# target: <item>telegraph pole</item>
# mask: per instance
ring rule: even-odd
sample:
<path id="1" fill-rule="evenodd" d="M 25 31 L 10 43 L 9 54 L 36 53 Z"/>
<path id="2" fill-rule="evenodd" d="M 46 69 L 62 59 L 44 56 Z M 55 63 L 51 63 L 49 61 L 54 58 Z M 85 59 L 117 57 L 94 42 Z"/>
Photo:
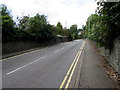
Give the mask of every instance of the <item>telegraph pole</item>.
<path id="1" fill-rule="evenodd" d="M 65 27 L 67 30 L 67 22 L 65 20 Z"/>

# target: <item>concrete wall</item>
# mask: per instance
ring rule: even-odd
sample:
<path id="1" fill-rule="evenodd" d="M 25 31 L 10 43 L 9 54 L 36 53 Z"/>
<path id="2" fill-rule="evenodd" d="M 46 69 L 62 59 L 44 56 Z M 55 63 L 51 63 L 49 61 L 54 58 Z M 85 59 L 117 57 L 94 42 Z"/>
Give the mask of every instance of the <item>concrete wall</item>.
<path id="1" fill-rule="evenodd" d="M 113 66 L 116 71 L 120 74 L 120 38 L 117 38 L 114 42 L 114 47 L 111 53 L 112 54 L 109 54 L 109 50 L 107 50 L 103 47 L 99 48 L 100 51 L 102 55 L 104 55 L 106 59 L 110 64 L 112 66 Z"/>
<path id="2" fill-rule="evenodd" d="M 119 41 L 120 43 L 119 39 L 116 39 L 114 43 L 114 48 L 111 54 L 110 53 L 108 60 L 109 58 L 109 62 L 120 74 L 119 69 L 120 67 L 118 67 L 119 65 L 118 66 L 119 61 L 118 61 L 120 58 L 117 57 L 120 55 L 119 52 L 120 54 L 119 46 L 120 48 L 120 44 Z"/>
<path id="3" fill-rule="evenodd" d="M 8 54 L 19 52 L 27 50 L 36 48 L 40 48 L 50 45 L 62 42 L 67 42 L 68 41 L 67 37 L 57 37 L 54 39 L 43 43 L 30 41 L 25 41 L 11 42 L 2 43 L 2 55 L 4 56 Z"/>

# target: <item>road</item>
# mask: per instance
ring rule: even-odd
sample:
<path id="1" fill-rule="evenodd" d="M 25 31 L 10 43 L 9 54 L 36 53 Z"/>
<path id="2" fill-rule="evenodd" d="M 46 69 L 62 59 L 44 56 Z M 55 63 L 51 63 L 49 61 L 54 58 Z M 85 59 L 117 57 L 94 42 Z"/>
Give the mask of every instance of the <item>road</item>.
<path id="1" fill-rule="evenodd" d="M 42 49 L 26 53 L 21 55 L 15 56 L 11 58 L 6 59 L 2 61 L 2 67 L 3 73 L 2 75 L 3 79 L 2 79 L 3 84 L 3 88 L 59 88 L 65 76 L 73 61 L 77 53 L 82 45 L 84 41 L 82 40 L 74 40 L 74 41 L 62 43 L 55 45 Z"/>

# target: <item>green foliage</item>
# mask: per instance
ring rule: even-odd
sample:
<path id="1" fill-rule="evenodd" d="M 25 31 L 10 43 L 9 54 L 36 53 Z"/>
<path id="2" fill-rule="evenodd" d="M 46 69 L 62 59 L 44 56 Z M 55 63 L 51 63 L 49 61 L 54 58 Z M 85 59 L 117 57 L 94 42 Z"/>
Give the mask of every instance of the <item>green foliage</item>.
<path id="1" fill-rule="evenodd" d="M 7 8 L 6 5 L 2 5 L 4 4 L 0 5 L 1 10 L 0 8 L 1 12 L 1 16 L 0 17 L 2 17 L 2 32 L 3 36 L 2 34 L 3 42 L 5 41 L 14 40 L 16 39 L 16 34 L 14 28 L 14 24 L 15 24 L 13 20 L 12 21 L 12 16 L 10 16 L 10 13 Z"/>
<path id="2" fill-rule="evenodd" d="M 23 30 L 27 30 L 27 29 L 29 26 L 29 21 L 30 17 L 28 16 L 23 16 L 19 21 L 19 25 L 18 23 L 20 29 L 21 28 Z"/>
<path id="3" fill-rule="evenodd" d="M 52 33 L 50 29 L 50 25 L 48 24 L 47 23 L 46 16 L 42 15 L 36 14 L 36 16 L 30 18 L 29 20 L 29 24 L 27 30 L 27 32 L 31 34 L 35 39 L 35 40 L 42 41 L 46 41 L 52 38 Z"/>
<path id="4" fill-rule="evenodd" d="M 100 46 L 106 46 L 107 44 L 107 42 L 106 42 L 108 38 L 108 28 L 106 24 L 102 21 L 103 19 L 103 17 L 101 16 L 96 15 L 98 14 L 92 14 L 88 19 L 86 23 L 86 29 L 85 33 L 86 37 L 87 37 L 92 40 L 97 41 L 95 42 L 99 43 Z"/>
<path id="5" fill-rule="evenodd" d="M 97 14 L 93 14 L 90 16 L 88 18 L 86 23 L 85 36 L 95 41 L 101 46 L 103 46 L 108 49 L 111 50 L 113 46 L 113 43 L 116 37 L 117 38 L 120 34 L 120 30 L 119 32 L 120 24 L 120 2 L 98 2 L 99 7 L 98 8 L 96 11 Z"/>
<path id="6" fill-rule="evenodd" d="M 62 35 L 63 35 L 63 27 L 61 23 L 59 22 L 58 21 L 56 28 L 56 30 L 57 34 Z"/>
<path id="7" fill-rule="evenodd" d="M 63 28 L 62 24 L 59 22 L 58 22 L 56 27 L 55 28 L 56 35 L 58 35 L 67 36 L 69 40 L 72 40 L 70 30 L 65 28 Z"/>
<path id="8" fill-rule="evenodd" d="M 55 35 L 52 35 L 55 33 L 52 33 L 53 27 L 49 24 L 47 23 L 47 19 L 46 19 L 47 17 L 43 15 L 36 14 L 36 16 L 32 17 L 27 16 L 23 16 L 19 21 L 19 25 L 18 23 L 17 27 L 15 27 L 15 24 L 11 16 L 10 17 L 10 13 L 9 11 L 5 5 L 1 5 L 2 18 L 2 22 L 3 42 L 11 41 L 24 40 L 28 40 L 39 41 L 41 42 L 49 40 L 53 38 L 54 38 Z"/>
<path id="9" fill-rule="evenodd" d="M 78 39 L 78 32 L 77 25 L 75 24 L 70 27 L 70 31 L 72 39 Z"/>
<path id="10" fill-rule="evenodd" d="M 58 27 L 61 29 L 63 29 L 63 27 L 61 23 L 59 21 L 57 24 L 57 28 Z"/>
<path id="11" fill-rule="evenodd" d="M 47 17 L 44 15 L 36 14 L 36 15 L 32 17 L 28 16 L 24 16 L 20 18 L 17 18 L 18 21 L 16 25 L 14 21 L 13 20 L 11 14 L 10 16 L 10 11 L 8 10 L 6 5 L 0 5 L 1 7 L 1 13 L 0 17 L 2 17 L 2 30 L 3 36 L 2 34 L 3 38 L 2 37 L 3 41 L 3 42 L 12 41 L 30 41 L 28 40 L 32 41 L 36 41 L 43 42 L 48 41 L 55 38 L 58 34 L 61 35 L 69 37 L 71 35 L 70 30 L 64 29 L 63 28 L 62 24 L 59 22 L 58 21 L 57 26 L 50 25 L 47 21 Z"/>

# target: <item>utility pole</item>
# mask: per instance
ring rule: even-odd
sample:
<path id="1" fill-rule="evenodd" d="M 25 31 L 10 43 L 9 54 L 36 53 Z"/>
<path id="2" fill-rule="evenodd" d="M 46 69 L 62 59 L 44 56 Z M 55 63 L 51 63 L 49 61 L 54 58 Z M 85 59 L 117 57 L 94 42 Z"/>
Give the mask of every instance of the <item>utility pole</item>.
<path id="1" fill-rule="evenodd" d="M 65 27 L 67 30 L 67 22 L 65 20 Z"/>

